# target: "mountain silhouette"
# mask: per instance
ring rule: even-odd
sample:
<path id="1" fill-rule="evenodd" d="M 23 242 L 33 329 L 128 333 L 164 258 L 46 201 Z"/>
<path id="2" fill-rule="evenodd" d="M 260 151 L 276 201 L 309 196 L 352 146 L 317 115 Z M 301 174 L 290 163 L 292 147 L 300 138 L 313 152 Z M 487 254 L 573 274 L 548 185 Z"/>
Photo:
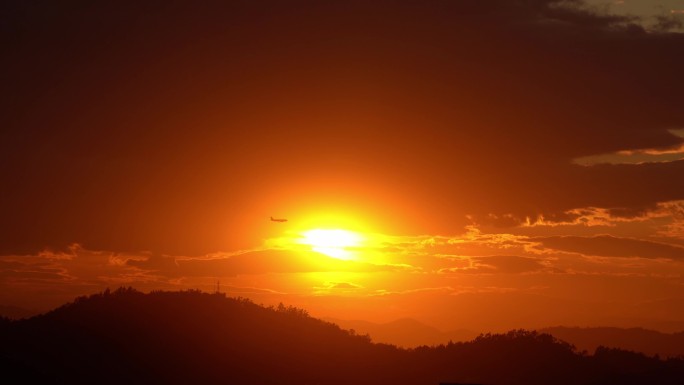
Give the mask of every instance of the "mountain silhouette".
<path id="1" fill-rule="evenodd" d="M 141 293 L 129 287 L 77 299 L 48 313 L 23 320 L 0 319 L 0 366 L 4 380 L 11 384 L 38 383 L 65 384 L 334 384 L 402 384 L 477 383 L 497 385 L 548 384 L 681 384 L 684 377 L 684 361 L 677 359 L 664 360 L 618 349 L 598 348 L 594 355 L 578 354 L 571 345 L 546 334 L 521 330 L 500 334 L 483 334 L 471 341 L 404 350 L 391 345 L 372 343 L 368 336 L 345 330 L 334 324 L 310 317 L 305 310 L 287 306 L 265 307 L 242 298 L 229 298 L 222 294 L 194 291 Z"/>

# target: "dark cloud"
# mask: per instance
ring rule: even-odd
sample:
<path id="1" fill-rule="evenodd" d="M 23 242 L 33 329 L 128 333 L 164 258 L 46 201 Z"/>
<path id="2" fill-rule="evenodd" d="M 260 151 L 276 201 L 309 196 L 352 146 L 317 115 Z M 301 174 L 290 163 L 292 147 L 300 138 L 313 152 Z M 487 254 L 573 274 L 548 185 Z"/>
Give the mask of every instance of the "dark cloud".
<path id="1" fill-rule="evenodd" d="M 628 211 L 670 200 L 684 199 L 684 162 L 583 167 L 573 163 L 575 158 L 624 150 L 673 147 L 683 140 L 668 130 L 684 126 L 683 98 L 684 34 L 648 33 L 625 18 L 593 14 L 580 8 L 581 2 L 544 0 L 461 1 L 230 2 L 218 3 L 172 2 L 66 2 L 10 2 L 1 9 L 2 82 L 4 91 L 0 98 L 0 182 L 4 187 L 0 206 L 0 253 L 23 253 L 80 242 L 92 249 L 125 250 L 194 255 L 253 247 L 256 236 L 250 233 L 273 209 L 315 199 L 349 206 L 352 195 L 382 217 L 397 217 L 394 226 L 403 233 L 457 233 L 467 222 L 467 213 L 479 222 L 505 217 L 504 227 L 542 215 L 551 218 L 576 208 L 599 207 Z M 205 262 L 218 270 L 237 271 L 236 262 Z"/>
<path id="2" fill-rule="evenodd" d="M 621 238 L 607 235 L 589 237 L 569 236 L 539 237 L 530 239 L 540 243 L 542 247 L 550 249 L 568 252 L 578 253 L 589 256 L 620 257 L 659 258 L 677 260 L 684 260 L 684 247 L 670 244 L 630 238 Z"/>

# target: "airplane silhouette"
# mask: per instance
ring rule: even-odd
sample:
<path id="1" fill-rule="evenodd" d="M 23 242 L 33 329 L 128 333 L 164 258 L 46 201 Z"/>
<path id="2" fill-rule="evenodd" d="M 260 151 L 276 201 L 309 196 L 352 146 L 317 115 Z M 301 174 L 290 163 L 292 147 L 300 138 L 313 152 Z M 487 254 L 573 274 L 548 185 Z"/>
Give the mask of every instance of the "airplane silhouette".
<path id="1" fill-rule="evenodd" d="M 276 218 L 270 217 L 270 220 L 274 222 L 286 222 L 289 220 L 282 218 L 284 219 L 278 218 Z"/>

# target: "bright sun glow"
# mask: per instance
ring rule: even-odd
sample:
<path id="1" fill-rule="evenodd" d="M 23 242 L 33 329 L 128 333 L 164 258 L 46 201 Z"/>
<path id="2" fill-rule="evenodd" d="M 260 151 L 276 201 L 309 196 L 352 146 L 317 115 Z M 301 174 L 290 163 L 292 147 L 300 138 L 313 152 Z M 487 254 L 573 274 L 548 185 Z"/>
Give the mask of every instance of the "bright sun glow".
<path id="1" fill-rule="evenodd" d="M 352 249 L 357 247 L 362 243 L 362 238 L 360 234 L 351 231 L 335 229 L 316 229 L 306 231 L 302 233 L 303 238 L 298 242 L 311 246 L 312 250 L 338 259 L 347 260 L 354 258 Z"/>

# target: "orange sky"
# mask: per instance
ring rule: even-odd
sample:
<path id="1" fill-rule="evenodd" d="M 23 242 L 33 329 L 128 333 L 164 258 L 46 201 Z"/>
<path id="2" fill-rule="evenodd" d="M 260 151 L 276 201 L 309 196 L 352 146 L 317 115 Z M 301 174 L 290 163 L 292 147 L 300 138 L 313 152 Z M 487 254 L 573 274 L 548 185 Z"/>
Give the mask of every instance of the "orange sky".
<path id="1" fill-rule="evenodd" d="M 551 326 L 642 326 L 669 331 L 684 328 L 684 97 L 684 35 L 648 24 L 547 1 L 491 1 L 253 3 L 249 2 L 63 5 L 44 3 L 11 5 L 2 10 L 3 89 L 0 140 L 0 303 L 43 311 L 83 294 L 128 284 L 142 290 L 198 288 L 211 291 L 219 279 L 223 291 L 268 304 L 282 302 L 306 308 L 315 316 L 382 321 L 411 317 L 445 330 L 463 328 L 480 331 Z M 354 231 L 355 241 L 313 246 L 303 233 L 315 229 Z M 270 222 L 269 216 L 290 219 L 285 223 Z"/>

